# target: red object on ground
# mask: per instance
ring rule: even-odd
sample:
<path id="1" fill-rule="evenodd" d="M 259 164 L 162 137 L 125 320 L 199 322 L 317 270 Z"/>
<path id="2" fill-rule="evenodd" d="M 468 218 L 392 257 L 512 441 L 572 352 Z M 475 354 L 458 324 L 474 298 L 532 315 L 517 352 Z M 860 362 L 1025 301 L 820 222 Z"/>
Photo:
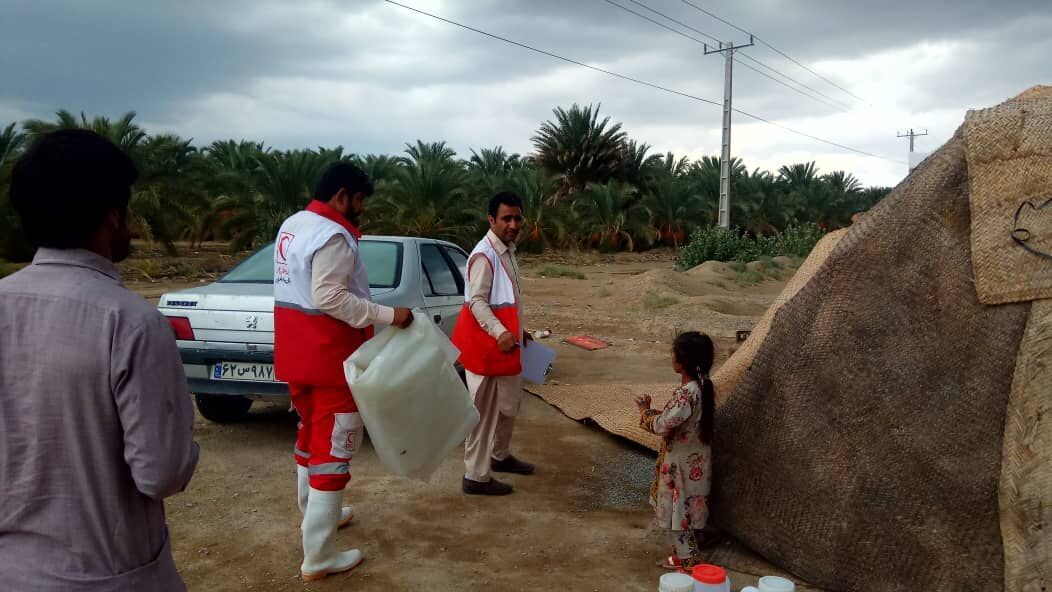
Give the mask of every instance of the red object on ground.
<path id="1" fill-rule="evenodd" d="M 608 342 L 589 336 L 570 336 L 565 341 L 570 344 L 589 351 L 593 351 L 606 348 L 610 345 Z"/>
<path id="2" fill-rule="evenodd" d="M 695 580 L 704 584 L 716 585 L 724 583 L 727 579 L 726 571 L 718 566 L 703 564 L 693 567 L 691 575 Z"/>

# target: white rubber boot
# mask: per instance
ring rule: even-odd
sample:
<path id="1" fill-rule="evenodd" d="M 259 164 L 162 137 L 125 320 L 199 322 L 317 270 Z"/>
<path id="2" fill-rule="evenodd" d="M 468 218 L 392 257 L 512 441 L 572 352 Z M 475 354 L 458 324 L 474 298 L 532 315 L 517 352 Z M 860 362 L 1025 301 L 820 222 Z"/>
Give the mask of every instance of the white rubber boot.
<path id="1" fill-rule="evenodd" d="M 347 571 L 358 565 L 363 559 L 362 553 L 356 549 L 341 552 L 336 550 L 335 541 L 336 523 L 341 511 L 342 491 L 322 491 L 310 488 L 306 510 L 301 528 L 304 558 L 301 568 L 301 575 L 304 581 L 320 580 L 328 575 Z"/>
<path id="2" fill-rule="evenodd" d="M 308 499 L 309 489 L 309 483 L 308 468 L 303 466 L 297 465 L 297 484 L 298 504 L 301 515 L 305 512 Z M 342 506 L 340 517 L 337 523 L 337 528 L 342 528 L 350 524 L 353 518 L 353 511 L 351 506 Z"/>

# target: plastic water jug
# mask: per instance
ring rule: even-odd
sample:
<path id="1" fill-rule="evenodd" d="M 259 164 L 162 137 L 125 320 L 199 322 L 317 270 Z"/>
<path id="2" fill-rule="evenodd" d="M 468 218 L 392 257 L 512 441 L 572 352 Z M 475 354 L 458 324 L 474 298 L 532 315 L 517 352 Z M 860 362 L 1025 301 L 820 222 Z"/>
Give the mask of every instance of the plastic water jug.
<path id="1" fill-rule="evenodd" d="M 694 580 L 692 577 L 682 573 L 667 573 L 662 575 L 659 581 L 659 592 L 694 592 Z"/>
<path id="2" fill-rule="evenodd" d="M 787 579 L 775 576 L 764 576 L 759 579 L 758 587 L 749 586 L 742 589 L 742 592 L 795 592 L 795 584 L 791 581 Z"/>
<path id="3" fill-rule="evenodd" d="M 397 475 L 426 480 L 456 446 L 463 442 L 479 420 L 479 414 L 469 393 L 453 366 L 460 353 L 423 311 L 414 310 L 414 320 L 408 328 L 389 327 L 365 343 L 344 362 L 344 371 L 364 424 L 381 464 L 389 471 Z"/>
<path id="4" fill-rule="evenodd" d="M 726 572 L 723 568 L 713 565 L 704 564 L 693 567 L 691 574 L 694 580 L 694 592 L 730 592 L 730 583 Z"/>

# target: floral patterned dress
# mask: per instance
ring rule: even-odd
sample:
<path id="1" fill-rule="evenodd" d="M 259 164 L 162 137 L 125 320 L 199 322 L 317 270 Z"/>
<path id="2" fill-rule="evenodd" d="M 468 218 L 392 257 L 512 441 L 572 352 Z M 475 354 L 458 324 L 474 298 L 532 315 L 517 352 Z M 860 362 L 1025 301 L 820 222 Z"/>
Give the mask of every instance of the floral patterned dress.
<path id="1" fill-rule="evenodd" d="M 664 438 L 656 465 L 654 482 L 651 488 L 650 501 L 655 511 L 656 523 L 659 528 L 676 531 L 685 530 L 699 530 L 705 527 L 708 517 L 708 498 L 711 486 L 711 447 L 700 440 L 701 388 L 695 380 L 675 390 L 672 398 L 661 411 L 649 410 L 642 414 L 641 427 Z"/>

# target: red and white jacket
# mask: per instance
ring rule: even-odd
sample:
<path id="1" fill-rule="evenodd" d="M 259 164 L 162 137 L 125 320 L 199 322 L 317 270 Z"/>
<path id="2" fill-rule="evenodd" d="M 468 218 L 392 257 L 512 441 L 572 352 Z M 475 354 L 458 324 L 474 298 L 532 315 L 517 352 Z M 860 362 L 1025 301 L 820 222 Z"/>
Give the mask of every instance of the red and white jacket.
<path id="1" fill-rule="evenodd" d="M 459 361 L 466 370 L 481 376 L 513 376 L 521 373 L 521 349 L 516 347 L 509 353 L 502 352 L 497 344 L 497 340 L 485 331 L 470 309 L 471 293 L 466 289 L 465 301 L 452 334 L 452 341 L 461 353 Z M 469 257 L 469 265 L 491 265 L 493 279 L 489 297 L 489 307 L 504 327 L 518 338 L 521 334 L 519 301 L 517 293 L 509 271 L 487 235 L 475 247 Z M 476 259 L 476 254 L 484 254 L 484 259 Z"/>
<path id="2" fill-rule="evenodd" d="M 275 374 L 277 379 L 289 383 L 323 386 L 346 386 L 343 368 L 344 360 L 373 335 L 373 327 L 355 328 L 316 309 L 312 297 L 312 260 L 316 251 L 337 234 L 342 235 L 356 255 L 361 232 L 328 204 L 313 200 L 306 209 L 288 218 L 280 228 L 274 250 L 275 264 L 274 284 Z M 365 267 L 358 256 L 348 290 L 352 294 L 367 301 L 370 297 L 369 283 Z"/>

